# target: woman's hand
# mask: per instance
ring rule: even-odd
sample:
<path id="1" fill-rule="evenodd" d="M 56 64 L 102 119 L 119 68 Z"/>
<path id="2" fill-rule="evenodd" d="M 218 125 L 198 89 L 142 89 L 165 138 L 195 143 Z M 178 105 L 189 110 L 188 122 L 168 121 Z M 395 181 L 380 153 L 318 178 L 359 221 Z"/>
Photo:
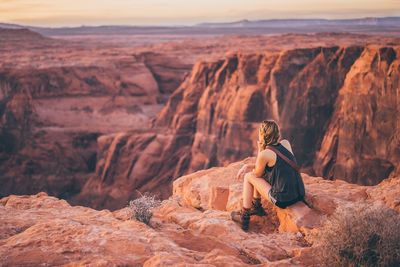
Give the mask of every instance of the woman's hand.
<path id="1" fill-rule="evenodd" d="M 239 170 L 237 176 L 235 177 L 239 180 L 248 172 L 252 171 L 254 169 L 255 165 L 256 164 L 244 164 L 244 166 Z"/>

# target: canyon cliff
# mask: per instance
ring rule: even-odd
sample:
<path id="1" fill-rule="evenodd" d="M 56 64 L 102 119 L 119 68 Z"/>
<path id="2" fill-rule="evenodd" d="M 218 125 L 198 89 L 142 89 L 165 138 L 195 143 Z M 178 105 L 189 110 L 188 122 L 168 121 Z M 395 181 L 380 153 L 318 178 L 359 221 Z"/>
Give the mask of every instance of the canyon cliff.
<path id="1" fill-rule="evenodd" d="M 145 191 L 149 191 L 164 199 L 171 195 L 173 181 L 181 175 L 215 166 L 223 166 L 247 156 L 255 155 L 255 144 L 259 122 L 270 117 L 281 124 L 282 136 L 290 141 L 303 171 L 330 179 L 341 179 L 359 184 L 372 185 L 387 177 L 396 176 L 399 172 L 399 47 L 399 38 L 333 33 L 309 34 L 287 34 L 280 36 L 237 36 L 174 40 L 166 42 L 163 36 L 149 45 L 147 39 L 126 36 L 110 40 L 103 37 L 93 38 L 51 39 L 26 30 L 0 30 L 3 34 L 0 41 L 0 197 L 12 194 L 32 194 L 43 191 L 71 202 L 98 208 L 118 209 Z"/>
<path id="2" fill-rule="evenodd" d="M 276 55 L 236 55 L 212 64 L 200 64 L 195 67 L 192 74 L 173 95 L 158 117 L 156 125 L 165 125 L 176 130 L 177 135 L 191 133 L 193 137 L 188 170 L 192 171 L 215 166 L 223 166 L 245 155 L 251 155 L 255 150 L 256 146 L 258 122 L 271 117 L 281 125 L 282 136 L 290 141 L 301 165 L 326 178 L 338 178 L 362 184 L 376 184 L 385 178 L 398 172 L 395 168 L 400 161 L 399 116 L 399 49 L 388 47 L 322 47 L 284 51 Z"/>
<path id="3" fill-rule="evenodd" d="M 224 59 L 210 62 L 196 62 L 191 73 L 174 92 L 153 123 L 154 133 L 121 133 L 100 137 L 96 174 L 91 177 L 76 201 L 96 207 L 118 208 L 132 198 L 139 196 L 138 192 L 150 191 L 165 199 L 171 194 L 173 180 L 183 174 L 215 166 L 224 166 L 245 156 L 253 156 L 256 150 L 257 128 L 262 119 L 272 118 L 280 124 L 283 138 L 289 139 L 303 171 L 330 179 L 340 179 L 364 185 L 374 185 L 386 178 L 398 175 L 400 154 L 399 147 L 399 47 L 361 46 L 334 46 L 287 50 L 260 54 L 233 54 Z"/>
<path id="4" fill-rule="evenodd" d="M 278 209 L 263 199 L 263 204 L 268 213 L 267 217 L 252 216 L 249 231 L 244 233 L 230 218 L 230 211 L 240 209 L 242 201 L 242 177 L 236 177 L 238 170 L 245 164 L 254 163 L 255 157 L 232 163 L 225 167 L 214 167 L 177 178 L 173 183 L 173 194 L 152 210 L 153 216 L 148 225 L 131 218 L 132 212 L 128 207 L 111 212 L 106 210 L 97 211 L 87 207 L 71 206 L 64 200 L 60 200 L 43 193 L 19 196 L 13 195 L 0 199 L 0 256 L 2 266 L 41 265 L 84 265 L 107 266 L 113 265 L 136 266 L 161 266 L 170 265 L 179 266 L 199 264 L 210 266 L 245 266 L 252 265 L 273 266 L 320 266 L 318 260 L 315 256 L 320 244 L 315 238 L 324 222 L 340 207 L 347 207 L 362 203 L 369 205 L 381 205 L 400 212 L 400 177 L 387 179 L 375 186 L 360 186 L 340 180 L 331 181 L 302 173 L 306 188 L 306 197 L 311 209 L 302 203 L 298 203 L 286 209 Z"/>
<path id="5" fill-rule="evenodd" d="M 400 212 L 400 199 L 399 64 L 399 40 L 374 36 L 327 34 L 303 35 L 289 34 L 278 37 L 225 37 L 155 44 L 133 47 L 130 39 L 124 43 L 97 45 L 98 40 L 70 41 L 51 39 L 26 30 L 0 31 L 0 66 L 0 265 L 88 265 L 105 266 L 114 265 L 147 266 L 200 264 L 210 266 L 242 266 L 258 264 L 265 266 L 317 266 L 315 255 L 319 248 L 315 238 L 324 223 L 338 209 L 363 203 L 372 206 L 378 205 Z M 280 124 L 283 138 L 288 139 L 301 166 L 308 206 L 300 202 L 284 210 L 276 208 L 263 198 L 268 217 L 251 217 L 250 231 L 245 233 L 230 218 L 229 213 L 242 207 L 242 177 L 237 177 L 238 170 L 245 164 L 254 164 L 258 124 L 269 117 Z M 164 201 L 154 210 L 149 226 L 133 219 L 132 212 L 127 206 L 130 200 L 148 191 Z M 242 48 L 225 53 L 233 46 Z"/>
<path id="6" fill-rule="evenodd" d="M 97 137 L 120 130 L 127 131 L 144 131 L 150 127 L 150 119 L 154 117 L 162 107 L 170 94 L 182 81 L 191 66 L 176 59 L 172 60 L 166 55 L 149 52 L 143 53 L 132 53 L 128 56 L 122 52 L 118 51 L 108 58 L 103 51 L 86 51 L 78 45 L 43 37 L 27 30 L 0 30 L 2 58 L 0 74 L 0 197 L 11 194 L 31 194 L 43 191 L 62 198 L 67 198 L 79 192 L 96 167 Z M 23 56 L 13 58 L 9 56 L 15 49 Z"/>

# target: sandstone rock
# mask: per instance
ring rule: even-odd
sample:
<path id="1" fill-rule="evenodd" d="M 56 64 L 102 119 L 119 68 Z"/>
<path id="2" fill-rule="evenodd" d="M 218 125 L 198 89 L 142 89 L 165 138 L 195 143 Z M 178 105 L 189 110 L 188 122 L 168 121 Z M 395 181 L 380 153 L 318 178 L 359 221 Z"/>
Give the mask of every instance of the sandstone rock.
<path id="1" fill-rule="evenodd" d="M 166 133 L 160 134 L 151 131 L 143 133 L 124 133 L 114 134 L 99 138 L 98 162 L 95 175 L 92 175 L 88 181 L 82 189 L 81 193 L 72 199 L 73 203 L 83 204 L 98 208 L 106 207 L 113 210 L 127 205 L 129 199 L 140 196 L 139 192 L 143 193 L 149 191 L 156 195 L 160 198 L 164 199 L 171 195 L 172 189 L 171 183 L 174 177 L 178 176 L 187 165 L 186 153 L 187 153 L 186 145 L 189 141 L 185 139 L 176 139 Z"/>
<path id="2" fill-rule="evenodd" d="M 172 60 L 165 55 L 154 53 L 144 53 L 143 58 L 130 55 L 126 56 L 127 51 L 118 53 L 107 63 L 98 63 L 101 51 L 97 51 L 88 61 L 73 59 L 67 55 L 57 64 L 50 63 L 51 57 L 39 60 L 44 66 L 15 66 L 11 68 L 0 68 L 0 173 L 0 183 L 5 186 L 0 187 L 0 197 L 12 194 L 31 194 L 44 191 L 62 198 L 69 199 L 81 191 L 83 186 L 95 171 L 97 156 L 97 137 L 119 131 L 138 130 L 144 132 L 150 128 L 150 121 L 159 111 L 161 107 L 160 97 L 164 98 L 174 90 L 173 86 L 182 81 L 186 71 L 190 69 L 190 64 L 184 64 L 177 58 Z M 43 38 L 42 49 L 47 51 L 46 47 L 52 52 L 50 45 L 62 45 L 61 41 L 51 42 L 51 39 Z M 14 31 L 16 36 L 41 36 L 24 30 Z M 35 50 L 39 57 L 43 50 Z M 73 51 L 80 53 L 76 46 Z M 50 44 L 45 44 L 46 39 Z"/>
<path id="3" fill-rule="evenodd" d="M 390 176 L 394 177 L 399 174 L 397 167 L 400 159 L 398 132 L 399 110 L 399 102 L 398 95 L 400 83 L 399 76 L 399 56 L 400 50 L 396 47 L 381 47 L 367 46 L 351 67 L 347 75 L 342 88 L 340 89 L 334 113 L 331 118 L 326 134 L 321 144 L 321 148 L 317 153 L 314 168 L 317 174 L 329 178 L 339 178 L 355 183 L 372 185 Z"/>
<path id="4" fill-rule="evenodd" d="M 264 235 L 253 234 L 254 238 L 245 239 L 246 235 L 227 218 L 227 213 L 210 211 L 205 214 L 195 209 L 179 207 L 175 200 L 166 201 L 156 212 L 152 220 L 153 228 L 137 221 L 118 218 L 112 213 L 106 210 L 98 211 L 78 206 L 72 207 L 64 201 L 42 194 L 34 196 L 10 196 L 1 200 L 0 211 L 0 217 L 3 223 L 0 228 L 0 254 L 3 266 L 16 265 L 94 265 L 98 266 L 119 265 L 132 265 L 155 266 L 172 264 L 179 266 L 186 266 L 192 264 L 198 264 L 206 266 L 222 266 L 228 264 L 234 266 L 241 266 L 254 263 L 278 261 L 282 259 L 288 259 L 288 251 L 298 246 L 298 242 L 290 235 L 275 238 L 271 237 L 267 239 Z M 260 248 L 260 243 L 270 243 Z M 282 247 L 277 247 L 277 242 L 282 243 Z"/>
<path id="5" fill-rule="evenodd" d="M 372 198 L 376 201 L 381 201 L 387 206 L 397 211 L 398 212 L 400 212 L 400 197 L 398 189 L 400 183 L 400 179 L 397 178 L 399 177 L 392 177 L 394 178 L 387 179 L 383 181 L 379 184 L 378 185 L 366 188 L 366 192 L 367 196 Z"/>
<path id="6" fill-rule="evenodd" d="M 247 156 L 251 156 L 255 150 L 259 122 L 268 117 L 273 118 L 280 123 L 283 137 L 290 140 L 297 159 L 302 164 L 304 172 L 312 173 L 316 171 L 320 176 L 330 178 L 332 171 L 341 169 L 345 173 L 338 173 L 334 178 L 367 184 L 374 184 L 386 177 L 396 175 L 395 165 L 399 160 L 395 149 L 389 159 L 383 150 L 368 160 L 357 160 L 359 152 L 354 149 L 356 145 L 344 146 L 342 150 L 336 150 L 333 141 L 337 142 L 337 126 L 334 122 L 340 112 L 351 108 L 339 105 L 347 91 L 351 92 L 348 84 L 352 77 L 360 77 L 361 68 L 357 66 L 369 57 L 369 50 L 374 51 L 378 48 L 357 46 L 341 47 L 334 46 L 290 50 L 273 53 L 232 54 L 225 59 L 212 62 L 198 62 L 194 65 L 191 73 L 173 94 L 152 125 L 156 137 L 151 138 L 149 133 L 133 133 L 129 139 L 141 144 L 134 151 L 124 143 L 116 150 L 111 151 L 116 155 L 115 166 L 116 172 L 106 169 L 109 177 L 104 184 L 102 174 L 93 175 L 77 201 L 84 201 L 85 195 L 89 196 L 98 195 L 99 199 L 91 202 L 94 207 L 116 208 L 127 202 L 128 192 L 148 190 L 165 199 L 171 194 L 171 182 L 178 177 L 187 173 L 216 166 L 225 166 L 232 162 Z M 388 78 L 380 72 L 383 79 L 394 79 L 384 85 L 393 89 L 387 92 L 394 95 L 397 82 L 395 72 L 397 57 L 392 53 L 381 52 L 391 55 L 390 64 L 382 57 L 383 72 L 391 72 L 395 76 Z M 215 207 L 222 207 L 229 202 L 227 190 L 234 194 L 232 189 L 214 187 L 210 193 L 216 200 Z M 384 109 L 397 110 L 390 100 L 387 107 L 382 101 L 382 114 L 387 114 L 384 121 L 390 121 L 388 128 L 395 129 L 394 125 L 396 117 L 394 113 L 385 113 Z M 379 145 L 386 140 L 395 140 L 396 131 L 385 130 L 385 135 L 374 134 L 374 144 Z M 337 156 L 346 151 L 349 164 L 335 166 Z M 195 202 L 202 197 L 197 192 L 202 185 L 194 186 L 187 194 L 198 195 L 187 197 Z M 335 204 L 327 198 L 317 204 L 334 211 Z M 128 182 L 129 191 L 123 191 L 128 176 L 125 170 L 131 170 L 130 177 L 135 176 L 135 183 Z M 101 152 L 98 157 L 98 170 L 106 160 L 103 156 L 109 153 Z M 352 140 L 371 144 L 368 140 L 354 136 Z M 382 51 L 392 51 L 391 48 L 379 48 Z M 361 169 L 371 170 L 367 172 L 356 171 Z M 378 94 L 379 90 L 374 87 L 373 92 Z M 389 147 L 398 147 L 395 143 Z M 135 154 L 144 151 L 144 155 Z M 164 169 L 168 165 L 172 169 Z"/>
<path id="7" fill-rule="evenodd" d="M 280 123 L 284 137 L 290 140 L 299 161 L 305 169 L 325 177 L 347 180 L 363 184 L 375 184 L 390 175 L 395 176 L 398 170 L 394 168 L 399 161 L 398 151 L 393 150 L 392 157 L 388 158 L 384 149 L 378 148 L 378 144 L 386 143 L 386 140 L 396 140 L 396 105 L 396 90 L 399 86 L 396 72 L 398 49 L 394 47 L 355 46 L 345 47 L 336 46 L 288 50 L 279 53 L 251 54 L 235 54 L 212 63 L 200 62 L 194 66 L 192 73 L 174 93 L 158 118 L 156 124 L 169 127 L 178 135 L 184 134 L 194 136 L 191 146 L 189 172 L 215 166 L 224 166 L 231 162 L 254 154 L 258 123 L 268 117 L 273 118 Z M 367 118 L 369 125 L 377 125 L 369 119 L 378 119 L 373 114 L 382 114 L 382 121 L 388 121 L 387 126 L 377 127 L 384 131 L 384 135 L 376 134 L 367 138 L 352 137 L 351 145 L 343 144 L 337 150 L 335 145 L 338 141 L 338 129 L 345 134 L 346 130 L 361 124 L 357 121 L 347 120 L 348 125 L 339 129 L 336 120 L 350 110 L 351 96 L 362 95 L 360 107 L 351 114 L 352 118 L 358 118 L 357 113 L 363 110 L 363 103 L 374 103 Z M 350 84 L 360 84 L 357 79 L 363 79 L 362 73 L 372 73 L 365 80 L 365 88 L 370 88 L 371 93 L 365 94 L 362 90 L 354 91 Z M 374 148 L 369 148 L 365 159 L 361 159 L 357 146 L 363 147 L 372 144 Z M 387 92 L 384 97 L 374 100 L 381 91 Z M 368 129 L 364 127 L 358 136 L 365 136 Z M 340 163 L 337 157 L 344 158 L 348 163 Z M 394 149 L 399 146 L 396 142 L 388 146 Z M 383 81 L 375 86 L 376 79 Z M 374 143 L 369 141 L 374 137 Z M 374 149 L 380 149 L 378 154 Z M 335 174 L 332 170 L 339 170 Z"/>
<path id="8" fill-rule="evenodd" d="M 299 202 L 285 209 L 281 209 L 274 206 L 266 200 L 263 200 L 263 206 L 268 207 L 275 215 L 279 221 L 278 231 L 283 232 L 303 232 L 309 234 L 312 229 L 319 227 L 329 215 L 333 214 L 338 206 L 359 201 L 365 201 L 369 202 L 378 201 L 384 201 L 386 205 L 396 210 L 400 207 L 398 195 L 399 179 L 395 178 L 387 180 L 376 186 L 372 187 L 354 185 L 340 180 L 331 181 L 322 179 L 321 177 L 312 177 L 306 174 L 302 173 L 302 177 L 306 187 L 306 203 Z M 233 163 L 225 167 L 215 167 L 183 176 L 173 182 L 173 196 L 179 196 L 183 204 L 203 210 L 216 209 L 229 211 L 242 209 L 242 185 L 243 177 L 237 177 L 236 174 L 244 164 L 250 164 L 256 162 L 254 157 L 242 161 Z M 387 187 L 387 192 L 383 194 Z"/>
<path id="9" fill-rule="evenodd" d="M 137 60 L 142 62 L 151 72 L 156 80 L 161 94 L 170 94 L 174 92 L 174 90 L 178 88 L 185 76 L 190 70 L 193 64 L 184 63 L 179 60 L 175 57 L 174 58 L 166 56 L 160 56 L 160 54 L 152 52 L 144 52 L 139 54 L 134 55 Z"/>
<path id="10" fill-rule="evenodd" d="M 282 127 L 283 137 L 289 139 L 304 172 L 328 178 L 342 179 L 363 184 L 376 184 L 384 178 L 397 176 L 400 170 L 396 121 L 398 77 L 398 38 L 333 33 L 322 33 L 309 35 L 289 34 L 277 37 L 248 36 L 224 37 L 161 43 L 136 47 L 141 40 L 117 42 L 113 45 L 107 44 L 100 37 L 80 43 L 73 43 L 42 37 L 28 31 L 6 31 L 19 38 L 4 43 L 0 57 L 0 183 L 0 195 L 36 193 L 43 190 L 76 203 L 114 209 L 123 207 L 129 198 L 137 196 L 136 191 L 150 191 L 165 199 L 172 194 L 172 183 L 177 177 L 197 170 L 224 165 L 254 154 L 258 122 L 268 117 L 276 119 Z M 220 209 L 226 201 L 226 188 L 215 188 L 209 194 L 216 199 L 215 207 Z M 111 145 L 116 132 L 126 133 L 114 149 Z M 107 135 L 102 144 L 96 149 L 97 137 Z M 359 128 L 350 139 L 346 133 L 352 128 Z M 334 207 L 334 202 L 318 203 Z M 27 41 L 20 42 L 22 35 L 27 35 Z M 164 101 L 173 93 L 163 109 Z M 358 99 L 354 108 L 352 99 Z M 193 66 L 191 73 L 186 73 Z"/>
<path id="11" fill-rule="evenodd" d="M 263 203 L 269 215 L 265 217 L 252 216 L 249 231 L 245 232 L 234 222 L 230 218 L 230 211 L 241 207 L 242 200 L 240 194 L 242 178 L 236 176 L 238 170 L 245 164 L 254 163 L 254 157 L 222 167 L 215 167 L 180 177 L 173 184 L 173 195 L 162 201 L 161 205 L 153 209 L 153 215 L 149 225 L 130 219 L 133 215 L 128 207 L 112 212 L 105 210 L 99 211 L 80 206 L 70 206 L 67 202 L 43 193 L 31 196 L 17 196 L 13 195 L 0 199 L 0 257 L 4 266 L 25 265 L 84 265 L 107 266 L 111 265 L 152 266 L 168 265 L 181 266 L 195 265 L 206 266 L 244 266 L 257 264 L 261 266 L 314 266 L 318 265 L 313 256 L 314 246 L 307 239 L 318 230 L 322 222 L 340 205 L 349 205 L 358 201 L 372 203 L 380 201 L 399 211 L 397 194 L 400 186 L 398 178 L 386 180 L 378 185 L 372 187 L 353 185 L 340 180 L 330 181 L 302 174 L 306 186 L 307 198 L 311 205 L 311 209 L 299 203 L 284 209 L 278 209 L 263 199 Z"/>

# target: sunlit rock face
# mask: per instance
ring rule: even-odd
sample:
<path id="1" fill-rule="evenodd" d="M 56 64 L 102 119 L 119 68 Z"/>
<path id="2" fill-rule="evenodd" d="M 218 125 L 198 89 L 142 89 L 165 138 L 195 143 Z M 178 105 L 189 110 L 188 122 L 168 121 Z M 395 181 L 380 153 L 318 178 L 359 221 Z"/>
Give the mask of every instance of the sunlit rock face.
<path id="1" fill-rule="evenodd" d="M 112 47 L 91 42 L 73 43 L 47 38 L 25 30 L 15 32 L 7 30 L 0 38 L 3 43 L 0 66 L 0 180 L 0 196 L 11 194 L 29 194 L 44 191 L 69 201 L 98 208 L 118 209 L 141 192 L 149 191 L 164 199 L 172 195 L 172 182 L 181 175 L 215 166 L 223 166 L 247 156 L 255 155 L 258 124 L 264 119 L 272 118 L 280 123 L 283 137 L 290 141 L 303 171 L 330 179 L 341 179 L 361 184 L 375 184 L 387 177 L 399 174 L 398 93 L 398 40 L 347 34 L 285 35 L 278 37 L 235 37 L 174 42 L 134 48 L 129 42 Z"/>
<path id="2" fill-rule="evenodd" d="M 285 209 L 274 208 L 266 199 L 261 200 L 268 213 L 267 217 L 251 216 L 249 232 L 245 232 L 234 222 L 230 218 L 230 211 L 240 209 L 242 204 L 242 190 L 243 176 L 236 177 L 237 172 L 244 164 L 254 163 L 255 158 L 251 157 L 224 167 L 216 167 L 196 172 L 180 177 L 173 182 L 173 194 L 152 210 L 153 216 L 148 225 L 130 218 L 132 214 L 129 208 L 120 209 L 113 212 L 106 210 L 97 211 L 86 207 L 69 205 L 66 201 L 40 193 L 36 195 L 10 196 L 0 199 L 0 257 L 4 266 L 35 265 L 88 265 L 105 266 L 114 265 L 147 266 L 200 264 L 212 266 L 244 266 L 258 264 L 269 266 L 317 266 L 315 253 L 319 246 L 313 238 L 325 220 L 340 206 L 354 205 L 359 202 L 374 205 L 379 203 L 400 212 L 400 178 L 387 179 L 375 186 L 363 186 L 352 184 L 339 180 L 331 181 L 302 174 L 306 189 L 306 199 L 310 207 L 302 203 L 297 203 Z"/>
<path id="3" fill-rule="evenodd" d="M 391 175 L 396 175 L 399 170 L 394 168 L 400 163 L 399 144 L 399 70 L 398 49 L 390 47 L 329 47 L 327 48 L 298 49 L 271 55 L 237 55 L 216 63 L 205 70 L 199 67 L 193 71 L 204 74 L 200 77 L 193 75 L 189 85 L 182 86 L 176 93 L 186 95 L 177 107 L 172 104 L 166 108 L 159 118 L 161 122 L 168 121 L 170 115 L 173 128 L 179 128 L 177 122 L 183 124 L 187 121 L 185 129 L 192 129 L 194 137 L 191 153 L 190 171 L 226 164 L 245 155 L 252 155 L 254 150 L 258 123 L 265 118 L 273 118 L 281 125 L 282 136 L 291 141 L 295 153 L 304 168 L 323 177 L 341 179 L 361 184 L 374 184 Z M 203 93 L 199 94 L 199 84 L 203 84 Z M 191 109 L 184 109 L 192 102 Z"/>
<path id="4" fill-rule="evenodd" d="M 361 47 L 356 46 L 301 49 L 286 51 L 276 54 L 248 55 L 236 55 L 214 63 L 199 63 L 193 70 L 192 74 L 173 95 L 167 105 L 160 114 L 157 121 L 159 125 L 168 125 L 177 133 L 192 134 L 194 137 L 191 151 L 189 171 L 220 165 L 225 165 L 244 155 L 252 155 L 254 151 L 258 123 L 265 118 L 273 118 L 281 125 L 282 136 L 290 140 L 296 155 L 304 168 L 327 178 L 338 178 L 362 184 L 375 184 L 391 174 L 395 175 L 399 171 L 394 168 L 399 161 L 398 120 L 398 98 L 399 82 L 397 49 L 390 47 Z M 345 134 L 352 128 L 351 135 Z"/>
<path id="5" fill-rule="evenodd" d="M 276 53 L 250 54 L 235 54 L 213 62 L 197 62 L 188 76 L 170 98 L 153 123 L 154 134 L 126 134 L 119 146 L 113 146 L 117 141 L 117 134 L 100 140 L 108 145 L 100 145 L 101 150 L 109 148 L 113 150 L 99 153 L 98 173 L 90 179 L 78 201 L 85 201 L 85 195 L 91 195 L 91 205 L 97 206 L 94 196 L 98 196 L 102 204 L 109 202 L 115 207 L 138 195 L 135 190 L 152 192 L 164 199 L 171 194 L 171 182 L 180 175 L 215 166 L 225 166 L 231 162 L 255 154 L 258 126 L 263 119 L 272 118 L 280 124 L 283 138 L 290 140 L 295 154 L 304 171 L 330 179 L 340 179 L 364 185 L 376 184 L 385 178 L 398 174 L 399 151 L 398 126 L 398 94 L 399 90 L 398 59 L 398 47 L 353 46 L 339 47 L 335 46 L 287 50 Z M 113 157 L 116 165 L 104 163 Z M 107 183 L 103 183 L 104 175 L 108 176 Z"/>
<path id="6" fill-rule="evenodd" d="M 366 47 L 351 67 L 339 92 L 335 108 L 319 150 L 316 154 L 316 159 L 313 166 L 317 174 L 330 178 L 339 178 L 355 183 L 371 185 L 376 183 L 389 176 L 399 175 L 400 169 L 400 123 L 400 100 L 399 96 L 400 88 L 399 62 L 400 49 L 395 47 L 373 47 Z"/>

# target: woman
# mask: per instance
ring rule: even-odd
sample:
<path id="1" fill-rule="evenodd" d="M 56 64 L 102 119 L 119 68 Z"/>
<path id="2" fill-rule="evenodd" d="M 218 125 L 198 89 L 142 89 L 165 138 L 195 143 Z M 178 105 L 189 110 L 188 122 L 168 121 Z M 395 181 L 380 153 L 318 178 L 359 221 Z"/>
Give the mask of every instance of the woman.
<path id="1" fill-rule="evenodd" d="M 252 215 L 264 216 L 266 214 L 261 204 L 261 196 L 267 199 L 280 208 L 284 208 L 297 202 L 303 200 L 305 193 L 303 181 L 297 169 L 297 163 L 290 144 L 287 140 L 282 140 L 278 142 L 280 138 L 280 132 L 279 127 L 275 121 L 271 120 L 265 120 L 260 125 L 258 138 L 258 153 L 253 171 L 247 172 L 251 165 L 245 165 L 236 176 L 240 178 L 245 172 L 243 184 L 243 206 L 241 211 L 232 211 L 231 216 L 232 220 L 241 224 L 243 230 L 247 231 L 249 227 L 250 217 Z"/>

